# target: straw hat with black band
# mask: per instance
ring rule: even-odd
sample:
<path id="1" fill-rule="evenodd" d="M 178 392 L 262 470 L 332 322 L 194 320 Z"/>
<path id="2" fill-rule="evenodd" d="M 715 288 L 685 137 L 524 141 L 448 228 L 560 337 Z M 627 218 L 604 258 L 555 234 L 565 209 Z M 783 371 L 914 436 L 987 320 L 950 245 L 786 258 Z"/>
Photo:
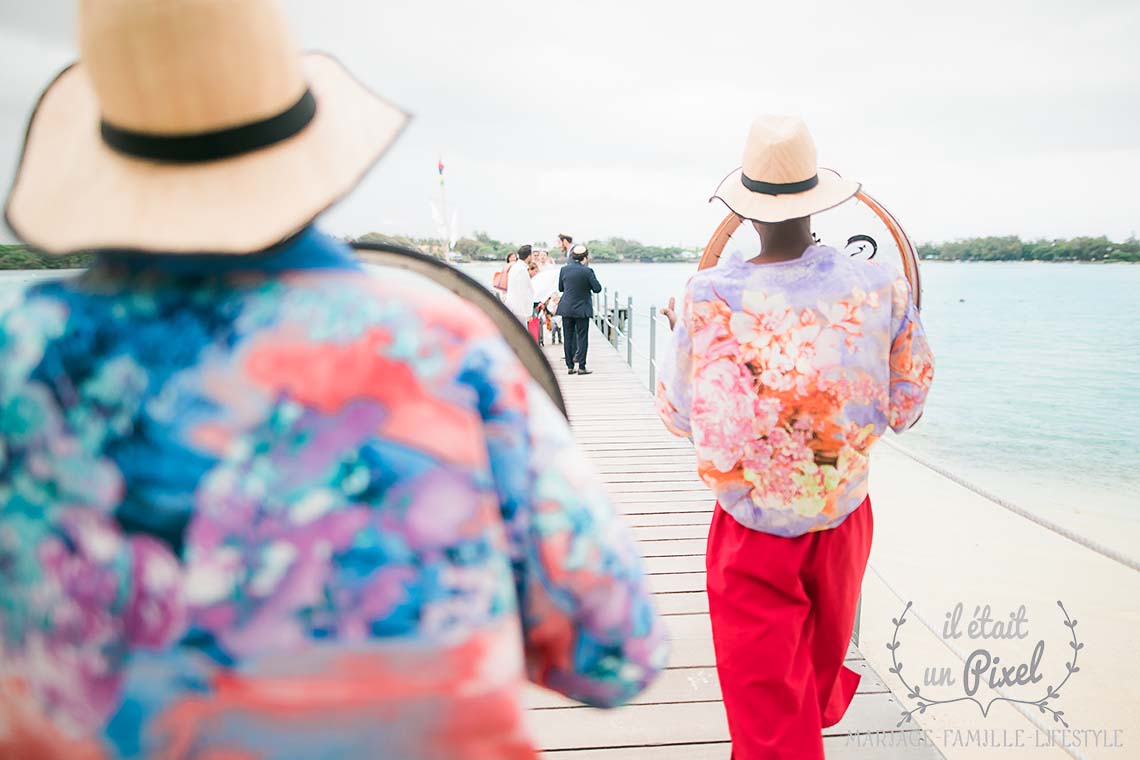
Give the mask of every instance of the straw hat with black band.
<path id="1" fill-rule="evenodd" d="M 247 254 L 264 250 L 291 237 L 353 188 L 398 136 L 409 117 L 358 83 L 336 60 L 322 54 L 299 54 L 278 6 L 271 0 L 79 0 L 79 60 L 48 85 L 33 114 L 4 218 L 25 242 L 52 254 L 105 249 L 171 253 Z"/>
<path id="2" fill-rule="evenodd" d="M 818 167 L 816 148 L 811 135 L 803 121 L 798 118 L 785 116 L 761 116 L 753 122 L 745 144 L 742 165 L 723 179 L 710 200 L 720 200 L 732 211 L 744 219 L 765 223 L 773 223 L 809 216 L 837 206 L 854 196 L 859 190 L 861 184 L 843 178 L 836 172 Z"/>

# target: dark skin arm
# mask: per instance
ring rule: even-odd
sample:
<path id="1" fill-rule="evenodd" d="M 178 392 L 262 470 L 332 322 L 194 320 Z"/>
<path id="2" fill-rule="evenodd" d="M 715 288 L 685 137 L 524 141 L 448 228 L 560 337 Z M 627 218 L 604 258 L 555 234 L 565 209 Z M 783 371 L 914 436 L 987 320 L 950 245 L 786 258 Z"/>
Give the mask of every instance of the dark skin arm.
<path id="1" fill-rule="evenodd" d="M 675 298 L 671 297 L 669 300 L 668 305 L 661 309 L 661 314 L 667 318 L 669 322 L 670 330 L 674 329 L 678 318 L 676 310 Z"/>

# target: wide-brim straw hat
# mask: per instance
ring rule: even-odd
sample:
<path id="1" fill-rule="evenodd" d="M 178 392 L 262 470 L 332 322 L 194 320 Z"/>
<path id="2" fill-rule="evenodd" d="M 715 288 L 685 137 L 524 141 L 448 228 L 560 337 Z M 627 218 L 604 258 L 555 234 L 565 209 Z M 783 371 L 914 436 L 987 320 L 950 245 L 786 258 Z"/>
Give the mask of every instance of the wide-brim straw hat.
<path id="1" fill-rule="evenodd" d="M 299 54 L 279 7 L 271 0 L 79 0 L 79 62 L 64 70 L 47 88 L 34 111 L 5 215 L 10 228 L 27 243 L 52 254 L 105 249 L 179 253 L 245 254 L 260 251 L 288 239 L 353 188 L 395 140 L 409 116 L 362 86 L 336 60 L 321 54 Z"/>
<path id="2" fill-rule="evenodd" d="M 837 206 L 854 196 L 860 189 L 859 183 L 843 178 L 836 172 L 818 167 L 816 147 L 805 123 L 798 118 L 782 116 L 762 116 L 753 121 L 744 149 L 742 166 L 732 171 L 721 182 L 710 200 L 720 200 L 733 212 L 747 220 L 772 223 L 809 216 Z"/>

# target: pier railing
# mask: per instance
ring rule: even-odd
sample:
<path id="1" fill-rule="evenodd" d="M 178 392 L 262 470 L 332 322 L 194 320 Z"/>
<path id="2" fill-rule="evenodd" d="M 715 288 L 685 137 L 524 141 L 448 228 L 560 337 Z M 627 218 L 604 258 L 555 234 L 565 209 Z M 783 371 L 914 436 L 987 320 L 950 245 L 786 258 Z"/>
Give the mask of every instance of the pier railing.
<path id="1" fill-rule="evenodd" d="M 663 323 L 666 336 L 670 329 L 666 318 L 660 314 L 656 305 L 650 305 L 647 315 L 639 315 L 635 310 L 632 296 L 626 297 L 623 303 L 617 290 L 610 292 L 607 287 L 599 294 L 595 294 L 594 322 L 602 333 L 619 352 L 624 354 L 628 365 L 639 373 L 644 370 L 648 383 L 651 392 L 655 389 L 658 366 L 656 353 L 657 349 L 659 323 Z M 644 350 L 637 343 L 633 337 L 635 333 L 648 344 Z"/>

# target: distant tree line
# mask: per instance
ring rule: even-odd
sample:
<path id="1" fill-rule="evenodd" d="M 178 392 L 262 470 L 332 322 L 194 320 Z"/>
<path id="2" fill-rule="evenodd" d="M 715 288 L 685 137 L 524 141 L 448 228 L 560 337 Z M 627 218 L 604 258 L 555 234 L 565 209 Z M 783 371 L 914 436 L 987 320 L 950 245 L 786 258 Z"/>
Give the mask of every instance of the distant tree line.
<path id="1" fill-rule="evenodd" d="M 1015 236 L 973 238 L 939 243 L 923 243 L 917 248 L 922 259 L 950 261 L 1035 261 L 1140 262 L 1140 242 L 1134 236 L 1119 244 L 1103 236 L 1048 240 L 1025 241 Z M 676 262 L 690 260 L 695 256 L 692 250 L 674 246 L 652 246 L 624 238 L 582 241 L 590 248 L 592 260 L 603 262 Z M 88 253 L 60 256 L 43 254 L 21 245 L 0 245 L 0 270 L 84 268 L 90 264 L 91 257 Z M 520 244 L 493 239 L 485 232 L 475 232 L 474 236 L 460 239 L 454 249 L 468 259 L 479 261 L 501 261 Z M 440 256 L 444 253 L 441 241 L 369 232 L 358 240 L 395 243 Z M 557 260 L 557 245 L 549 247 Z"/>
<path id="2" fill-rule="evenodd" d="M 44 254 L 22 245 L 0 245 L 0 270 L 12 270 L 61 269 L 84 268 L 90 264 L 92 258 L 90 254 L 77 254 L 62 256 Z"/>
<path id="3" fill-rule="evenodd" d="M 603 240 L 589 240 L 575 241 L 584 243 L 589 248 L 591 257 L 594 261 L 624 261 L 669 262 L 686 260 L 686 249 L 678 247 L 663 247 L 646 245 L 637 241 L 614 237 Z M 455 251 L 472 260 L 495 261 L 504 260 L 509 253 L 517 251 L 520 244 L 502 241 L 492 238 L 485 232 L 474 232 L 474 237 L 461 238 L 456 244 Z M 540 244 L 557 255 L 557 244 L 552 245 Z"/>
<path id="4" fill-rule="evenodd" d="M 1080 237 L 1068 239 L 1025 241 L 1015 236 L 974 238 L 940 243 L 926 243 L 918 246 L 919 256 L 924 259 L 955 261 L 1035 261 L 1140 262 L 1140 243 L 1134 236 L 1121 243 L 1112 242 L 1106 237 Z"/>

